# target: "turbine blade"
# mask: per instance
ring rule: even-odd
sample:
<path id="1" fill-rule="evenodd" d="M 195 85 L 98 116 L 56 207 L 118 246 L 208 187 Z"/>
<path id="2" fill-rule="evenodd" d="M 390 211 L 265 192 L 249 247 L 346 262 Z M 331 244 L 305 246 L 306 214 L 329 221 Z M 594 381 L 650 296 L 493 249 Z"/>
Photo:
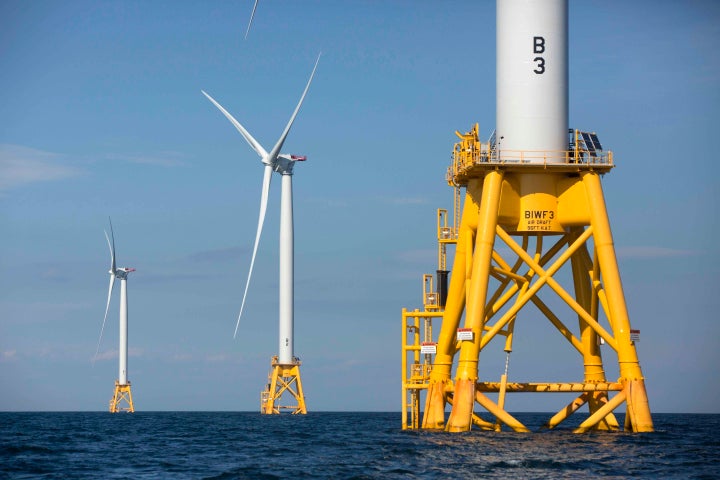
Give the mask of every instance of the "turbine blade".
<path id="1" fill-rule="evenodd" d="M 235 127 L 238 130 L 248 143 L 263 160 L 267 156 L 267 152 L 265 150 L 239 122 L 216 101 L 208 94 L 202 90 L 200 91 L 214 104 Z"/>
<path id="2" fill-rule="evenodd" d="M 274 164 L 287 136 L 303 102 L 314 76 L 321 54 L 319 54 L 314 67 L 299 102 L 294 111 L 288 123 L 279 139 L 269 154 L 270 162 Z"/>
<path id="3" fill-rule="evenodd" d="M 110 304 L 113 287 L 114 286 L 115 274 L 113 273 L 110 278 L 106 308 L 106 309 L 101 329 L 100 335 L 97 346 L 95 354 L 92 364 L 94 365 L 98 354 L 101 342 L 108 313 L 109 309 L 109 304 Z"/>
<path id="4" fill-rule="evenodd" d="M 269 165 L 265 165 L 262 189 L 260 209 L 255 242 L 250 266 L 240 310 L 233 337 L 235 339 L 237 332 L 244 308 L 255 261 L 264 221 L 267 208 L 269 190 L 272 174 L 272 167 Z"/>
<path id="5" fill-rule="evenodd" d="M 111 271 L 114 276 L 116 269 L 115 251 L 114 238 L 114 233 L 112 228 L 112 224 L 110 219 L 110 224 L 112 243 L 105 230 L 106 241 L 107 240 L 110 251 L 111 257 Z"/>
<path id="6" fill-rule="evenodd" d="M 249 33 L 249 32 L 255 13 L 259 0 L 255 0 L 251 15 L 246 32 L 245 37 L 246 40 Z"/>

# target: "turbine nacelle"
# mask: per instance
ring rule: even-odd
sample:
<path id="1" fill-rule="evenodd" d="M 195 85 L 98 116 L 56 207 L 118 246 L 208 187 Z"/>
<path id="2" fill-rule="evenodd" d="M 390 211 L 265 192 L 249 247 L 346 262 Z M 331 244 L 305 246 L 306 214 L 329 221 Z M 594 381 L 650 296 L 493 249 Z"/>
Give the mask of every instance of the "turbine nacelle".
<path id="1" fill-rule="evenodd" d="M 292 174 L 295 162 L 300 161 L 307 161 L 307 156 L 302 156 L 286 154 L 279 154 L 276 162 L 273 168 L 274 171 L 284 175 Z"/>
<path id="2" fill-rule="evenodd" d="M 120 267 L 122 268 L 117 268 L 115 272 L 110 271 L 109 273 L 119 279 L 123 280 L 127 279 L 128 274 L 137 270 L 134 268 Z"/>

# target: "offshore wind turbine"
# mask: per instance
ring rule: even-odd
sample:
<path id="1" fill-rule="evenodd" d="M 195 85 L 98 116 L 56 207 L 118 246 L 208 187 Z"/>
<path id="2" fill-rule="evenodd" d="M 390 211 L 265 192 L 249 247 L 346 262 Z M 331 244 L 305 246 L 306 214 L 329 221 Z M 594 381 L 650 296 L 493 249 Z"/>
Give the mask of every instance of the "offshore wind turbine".
<path id="1" fill-rule="evenodd" d="M 115 382 L 114 394 L 110 401 L 109 412 L 114 413 L 123 411 L 134 412 L 134 406 L 132 398 L 131 387 L 127 374 L 128 342 L 128 311 L 127 280 L 129 273 L 134 272 L 134 268 L 116 267 L 116 262 L 114 234 L 110 218 L 110 236 L 104 231 L 110 252 L 111 260 L 109 273 L 110 278 L 106 308 L 95 356 L 96 359 L 99 350 L 105 325 L 107 318 L 115 280 L 116 278 L 120 280 L 119 330 L 119 369 L 118 378 Z"/>
<path id="2" fill-rule="evenodd" d="M 438 214 L 438 292 L 424 291 L 440 301 L 424 301 L 427 312 L 402 310 L 404 338 L 402 349 L 403 430 L 408 427 L 407 414 L 412 428 L 465 432 L 471 429 L 529 431 L 505 406 L 506 393 L 575 392 L 570 403 L 561 405 L 542 427 L 553 429 L 587 405 L 588 414 L 574 432 L 613 431 L 622 428 L 613 412 L 624 404 L 624 430 L 645 433 L 654 430 L 645 383 L 636 348 L 640 330 L 632 330 L 619 269 L 601 178 L 615 167 L 614 154 L 603 148 L 594 132 L 568 128 L 568 0 L 496 0 L 496 131 L 487 143 L 480 143 L 478 123 L 467 134 L 455 133 L 462 140 L 454 145 L 451 164 L 443 181 L 455 188 L 454 218 L 461 221 L 450 227 L 439 220 L 447 215 Z M 568 341 L 573 360 L 580 360 L 583 372 L 575 381 L 536 382 L 508 381 L 510 353 L 527 346 L 533 355 L 533 345 L 516 344 L 520 329 L 537 325 L 539 317 Z M 488 378 L 487 359 L 492 352 L 505 351 L 505 368 L 498 378 Z M 447 244 L 456 244 L 448 291 L 443 288 L 447 274 L 444 250 Z M 558 371 L 556 363 L 540 354 L 531 359 L 535 368 L 550 367 L 548 371 Z M 607 379 L 605 355 L 617 360 L 618 381 Z M 443 317 L 436 343 L 432 338 L 433 317 Z M 421 394 L 425 396 L 422 425 L 420 421 Z M 580 371 L 564 363 L 560 371 Z M 556 298 L 545 304 L 550 289 Z M 460 189 L 466 189 L 461 209 Z M 544 344 L 544 335 L 532 340 Z"/>
<path id="3" fill-rule="evenodd" d="M 312 82 L 320 58 L 319 54 L 315 65 L 299 101 L 290 119 L 277 142 L 269 152 L 223 107 L 206 92 L 202 92 L 224 115 L 235 127 L 260 158 L 264 166 L 260 209 L 254 247 L 247 280 L 234 335 L 236 336 L 246 301 L 266 212 L 270 185 L 273 171 L 281 175 L 280 245 L 279 252 L 280 275 L 279 290 L 279 348 L 278 355 L 272 359 L 272 368 L 267 389 L 262 392 L 261 413 L 280 413 L 281 408 L 292 409 L 292 413 L 306 414 L 306 410 L 299 369 L 300 361 L 294 354 L 294 245 L 292 179 L 295 162 L 307 160 L 305 156 L 301 156 L 279 153 L 283 145 Z M 297 406 L 281 406 L 274 404 L 285 392 L 289 392 L 297 402 Z"/>

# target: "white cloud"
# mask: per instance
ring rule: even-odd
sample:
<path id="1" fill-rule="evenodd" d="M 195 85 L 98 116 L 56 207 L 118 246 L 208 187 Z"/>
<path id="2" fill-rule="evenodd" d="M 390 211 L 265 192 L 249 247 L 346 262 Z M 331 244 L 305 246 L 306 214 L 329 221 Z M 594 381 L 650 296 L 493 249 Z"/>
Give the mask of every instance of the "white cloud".
<path id="1" fill-rule="evenodd" d="M 698 254 L 698 252 L 690 250 L 666 248 L 667 247 L 643 246 L 626 246 L 626 247 L 617 247 L 617 256 L 623 258 L 655 258 L 678 257 L 684 257 Z"/>
<path id="2" fill-rule="evenodd" d="M 118 349 L 112 349 L 104 352 L 98 353 L 96 360 L 110 360 L 118 358 Z M 128 357 L 142 357 L 143 353 L 142 349 L 130 347 L 128 350 Z"/>
<path id="3" fill-rule="evenodd" d="M 104 352 L 98 353 L 98 354 L 95 358 L 95 360 L 107 360 L 114 359 L 118 357 L 118 350 L 109 350 Z"/>
<path id="4" fill-rule="evenodd" d="M 0 191 L 32 183 L 61 180 L 81 175 L 83 171 L 75 167 L 62 164 L 63 155 L 34 149 L 17 145 L 0 144 Z"/>
<path id="5" fill-rule="evenodd" d="M 40 182 L 58 181 L 79 176 L 85 173 L 83 169 L 69 165 L 65 155 L 12 144 L 0 144 L 0 192 L 25 185 Z M 153 165 L 164 167 L 176 167 L 186 165 L 181 159 L 182 153 L 167 151 L 152 155 L 142 155 L 111 154 L 105 155 L 106 159 L 140 164 Z"/>
<path id="6" fill-rule="evenodd" d="M 306 201 L 310 203 L 319 204 L 322 206 L 334 208 L 345 208 L 351 205 L 346 199 L 340 198 L 308 198 Z"/>
<path id="7" fill-rule="evenodd" d="M 151 165 L 166 167 L 176 167 L 186 165 L 183 161 L 179 160 L 180 154 L 176 152 L 161 152 L 156 155 L 138 155 L 116 154 L 109 154 L 105 156 L 106 159 L 111 160 L 117 160 L 131 163 Z"/>
<path id="8" fill-rule="evenodd" d="M 218 249 L 202 251 L 190 254 L 188 258 L 192 261 L 204 263 L 222 263 L 233 260 L 244 258 L 249 251 L 247 248 L 241 247 L 230 247 Z"/>
<path id="9" fill-rule="evenodd" d="M 189 362 L 194 361 L 194 356 L 189 354 L 185 354 L 178 353 L 171 355 L 170 360 L 172 362 Z"/>
<path id="10" fill-rule="evenodd" d="M 89 301 L 71 302 L 73 301 L 59 302 L 4 300 L 0 300 L 0 326 L 9 325 L 53 324 L 59 319 L 65 319 L 75 317 L 81 312 L 93 307 L 96 305 Z"/>
<path id="11" fill-rule="evenodd" d="M 212 363 L 220 363 L 233 362 L 237 361 L 237 354 L 218 353 L 220 354 L 212 354 L 206 355 L 205 361 Z"/>
<path id="12" fill-rule="evenodd" d="M 413 250 L 405 250 L 397 253 L 397 259 L 403 262 L 414 264 L 424 264 L 433 265 L 433 262 L 437 261 L 437 250 L 433 249 L 417 249 Z"/>
<path id="13" fill-rule="evenodd" d="M 398 198 L 390 198 L 386 200 L 391 204 L 396 205 L 420 205 L 428 203 L 426 199 L 421 198 L 417 197 L 402 197 Z"/>
<path id="14" fill-rule="evenodd" d="M 8 350 L 0 352 L 0 361 L 10 361 L 14 359 L 16 357 L 17 351 L 13 349 L 14 350 Z"/>

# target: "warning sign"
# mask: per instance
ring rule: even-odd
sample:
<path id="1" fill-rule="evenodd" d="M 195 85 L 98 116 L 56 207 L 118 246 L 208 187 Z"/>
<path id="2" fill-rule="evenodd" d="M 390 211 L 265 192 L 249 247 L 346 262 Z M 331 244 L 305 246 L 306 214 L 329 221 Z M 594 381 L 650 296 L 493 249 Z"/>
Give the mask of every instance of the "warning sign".
<path id="1" fill-rule="evenodd" d="M 630 332 L 630 340 L 633 342 L 639 342 L 640 338 L 640 330 L 635 330 L 631 329 Z"/>
<path id="2" fill-rule="evenodd" d="M 430 342 L 424 342 L 421 344 L 421 348 L 420 350 L 421 354 L 436 354 L 436 343 Z"/>
<path id="3" fill-rule="evenodd" d="M 471 328 L 458 328 L 457 331 L 457 340 L 460 341 L 468 340 L 470 341 L 474 340 L 474 336 L 473 332 Z"/>

